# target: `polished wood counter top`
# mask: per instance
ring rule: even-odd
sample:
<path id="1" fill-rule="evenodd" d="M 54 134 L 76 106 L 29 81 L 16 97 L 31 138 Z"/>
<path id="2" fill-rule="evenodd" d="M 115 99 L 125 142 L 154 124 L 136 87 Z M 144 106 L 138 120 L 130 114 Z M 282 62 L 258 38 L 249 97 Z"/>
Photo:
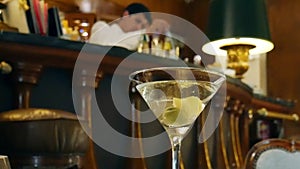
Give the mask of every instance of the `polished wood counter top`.
<path id="1" fill-rule="evenodd" d="M 160 66 L 174 66 L 183 65 L 184 64 L 177 61 L 145 54 L 137 53 L 123 48 L 117 47 L 103 46 L 86 43 L 75 41 L 66 40 L 55 37 L 44 36 L 33 34 L 23 34 L 11 32 L 0 32 L 0 43 L 1 59 L 12 62 L 28 62 L 45 66 L 46 67 L 51 67 L 73 69 L 76 61 L 79 55 L 85 55 L 87 54 L 92 57 L 86 58 L 87 63 L 93 63 L 97 60 L 92 59 L 101 59 L 101 67 L 100 69 L 106 72 L 112 73 L 114 68 L 116 68 L 127 56 L 128 63 L 122 68 L 131 68 L 135 67 L 140 68 Z"/>
<path id="2" fill-rule="evenodd" d="M 191 64 L 176 60 L 164 58 L 146 54 L 139 53 L 118 47 L 103 46 L 74 41 L 66 40 L 55 37 L 43 36 L 35 34 L 25 34 L 10 32 L 0 32 L 0 48 L 1 54 L 0 59 L 11 62 L 28 62 L 41 65 L 45 67 L 50 67 L 71 69 L 74 68 L 75 63 L 79 55 L 83 53 L 91 55 L 94 55 L 103 61 L 101 70 L 111 73 L 126 57 L 130 61 L 122 67 L 135 67 L 139 68 L 162 66 L 196 66 Z M 231 83 L 241 88 L 247 92 L 252 94 L 252 89 L 247 85 L 239 80 L 227 77 L 229 83 Z M 94 60 L 90 60 L 91 64 Z"/>

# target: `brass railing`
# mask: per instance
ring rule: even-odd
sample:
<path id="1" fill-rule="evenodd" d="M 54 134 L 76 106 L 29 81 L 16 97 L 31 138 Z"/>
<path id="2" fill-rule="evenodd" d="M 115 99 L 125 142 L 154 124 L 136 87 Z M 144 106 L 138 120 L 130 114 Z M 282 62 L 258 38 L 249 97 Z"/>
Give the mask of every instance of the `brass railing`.
<path id="1" fill-rule="evenodd" d="M 252 114 L 255 113 L 261 116 L 272 118 L 274 118 L 286 120 L 299 121 L 299 115 L 295 113 L 291 114 L 286 114 L 273 111 L 270 111 L 265 108 L 260 108 L 262 109 L 259 109 L 255 111 L 251 110 L 249 111 L 249 115 L 250 117 L 254 115 Z"/>

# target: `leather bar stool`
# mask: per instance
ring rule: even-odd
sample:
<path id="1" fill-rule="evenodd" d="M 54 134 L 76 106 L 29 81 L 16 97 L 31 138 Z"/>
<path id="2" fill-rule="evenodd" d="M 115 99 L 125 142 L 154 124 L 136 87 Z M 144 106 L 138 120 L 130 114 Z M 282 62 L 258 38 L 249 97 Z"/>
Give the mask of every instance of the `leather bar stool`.
<path id="1" fill-rule="evenodd" d="M 83 168 L 82 163 L 84 157 L 88 149 L 89 143 L 88 137 L 82 128 L 75 114 L 61 110 L 30 108 L 26 108 L 24 109 L 17 109 L 0 113 L 0 154 L 7 154 L 13 169 L 68 169 Z"/>

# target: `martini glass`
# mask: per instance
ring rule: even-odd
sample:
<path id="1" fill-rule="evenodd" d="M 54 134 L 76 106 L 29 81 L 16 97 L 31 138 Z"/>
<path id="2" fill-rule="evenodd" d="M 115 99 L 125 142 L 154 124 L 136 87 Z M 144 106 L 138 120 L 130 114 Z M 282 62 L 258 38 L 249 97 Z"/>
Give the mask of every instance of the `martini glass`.
<path id="1" fill-rule="evenodd" d="M 203 68 L 175 67 L 160 67 L 158 68 L 153 68 L 136 71 L 129 76 L 130 80 L 134 83 L 137 90 L 155 115 L 166 131 L 170 139 L 172 150 L 172 169 L 179 169 L 180 161 L 180 155 L 181 143 L 184 138 L 192 127 L 197 118 L 225 80 L 225 76 L 223 74 L 202 69 Z"/>

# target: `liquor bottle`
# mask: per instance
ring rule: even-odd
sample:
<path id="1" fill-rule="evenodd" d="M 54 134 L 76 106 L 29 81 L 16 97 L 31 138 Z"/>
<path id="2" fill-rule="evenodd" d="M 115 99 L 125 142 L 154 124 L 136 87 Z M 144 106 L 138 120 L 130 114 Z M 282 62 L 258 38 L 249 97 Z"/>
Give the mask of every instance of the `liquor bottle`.
<path id="1" fill-rule="evenodd" d="M 140 53 L 145 53 L 150 54 L 150 49 L 149 42 L 150 44 L 149 36 L 147 34 L 143 34 L 141 37 L 141 39 L 139 43 L 139 45 L 137 51 Z"/>

